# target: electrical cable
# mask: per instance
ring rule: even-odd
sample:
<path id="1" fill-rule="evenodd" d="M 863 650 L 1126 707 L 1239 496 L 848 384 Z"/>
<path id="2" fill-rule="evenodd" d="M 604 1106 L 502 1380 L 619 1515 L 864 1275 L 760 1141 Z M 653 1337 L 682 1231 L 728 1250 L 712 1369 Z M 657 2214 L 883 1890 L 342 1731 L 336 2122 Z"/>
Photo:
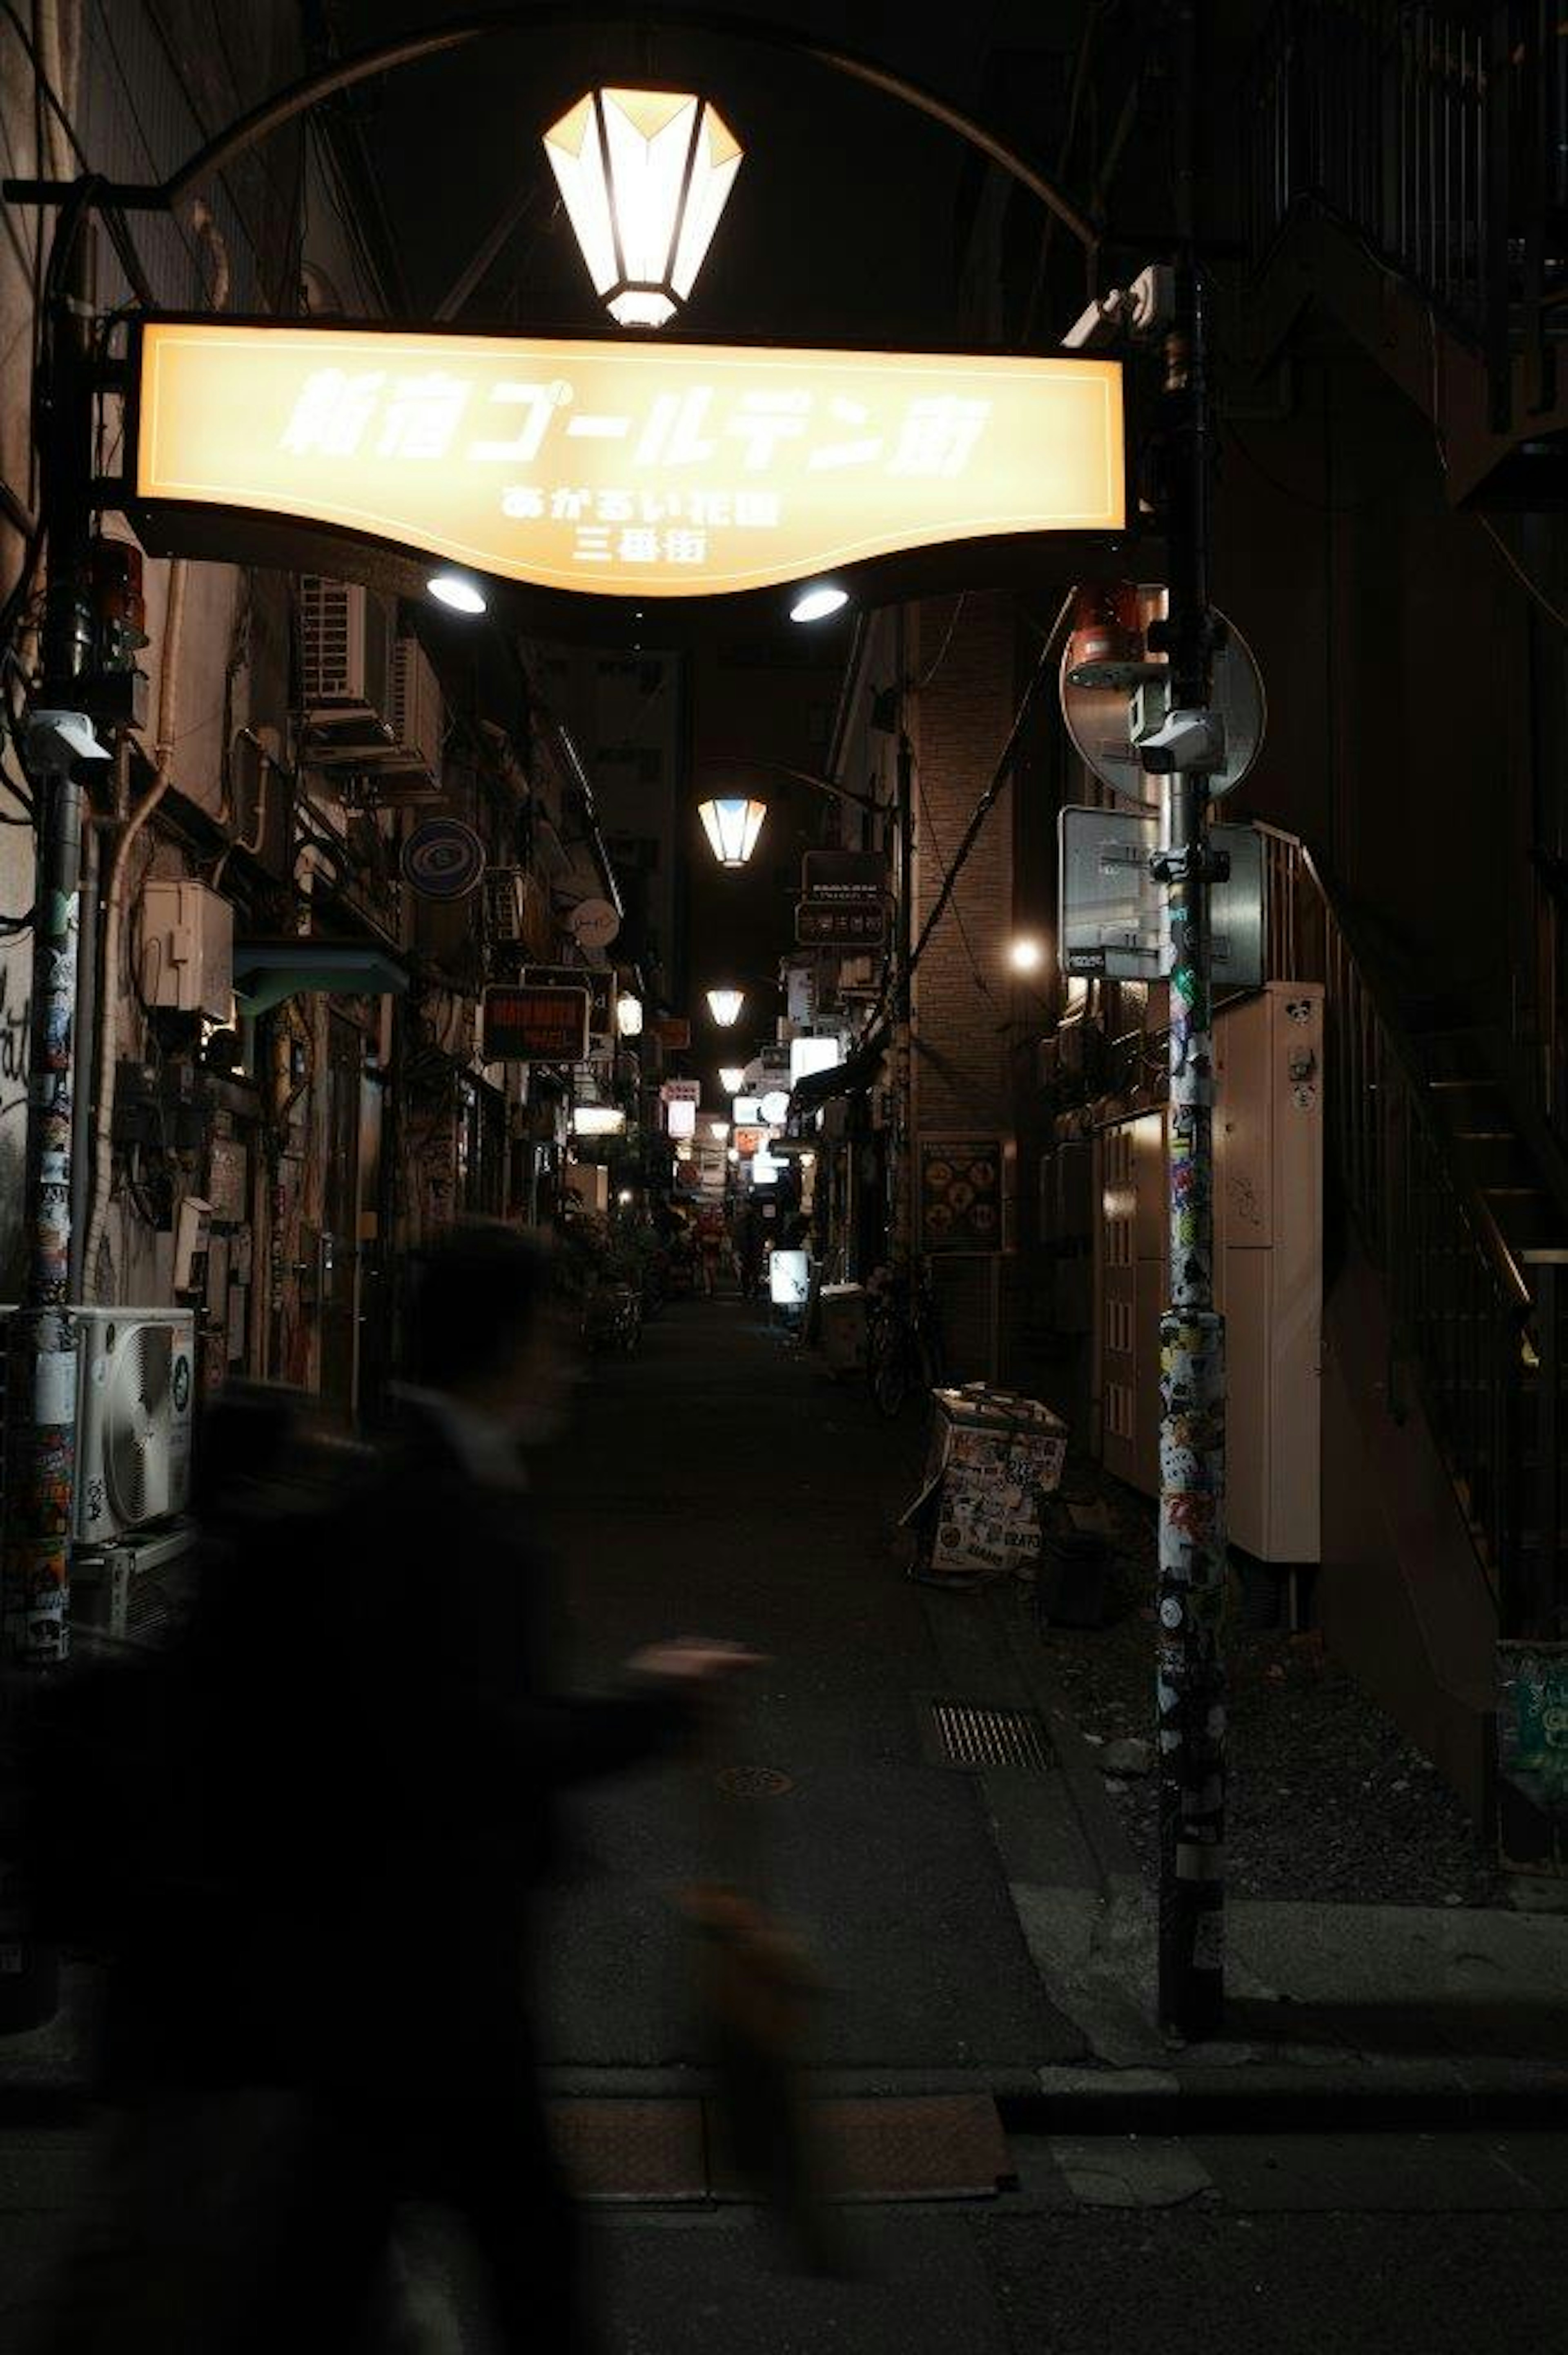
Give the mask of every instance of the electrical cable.
<path id="1" fill-rule="evenodd" d="M 1552 602 L 1549 596 L 1527 572 L 1487 516 L 1473 510 L 1478 523 L 1492 541 L 1523 589 L 1560 629 L 1568 632 L 1568 613 Z"/>
<path id="2" fill-rule="evenodd" d="M 973 979 L 979 991 L 989 1002 L 995 1003 L 993 995 L 980 969 L 957 898 L 953 900 L 953 913 Z M 945 875 L 947 863 L 931 814 L 919 763 L 915 764 L 915 775 L 925 829 L 930 839 L 938 869 Z"/>
<path id="3" fill-rule="evenodd" d="M 939 649 L 924 676 L 917 680 L 909 683 L 910 691 L 918 694 L 929 687 L 938 675 L 947 655 L 955 631 L 967 602 L 968 591 L 959 593 Z"/>
<path id="4" fill-rule="evenodd" d="M 912 952 L 908 971 L 912 975 L 950 899 L 954 888 L 990 814 L 1009 778 L 1026 719 L 1049 669 L 1055 642 L 1073 608 L 1075 591 L 1070 590 L 1063 600 L 1018 707 L 1007 738 L 990 781 L 971 814 L 963 837 Z"/>

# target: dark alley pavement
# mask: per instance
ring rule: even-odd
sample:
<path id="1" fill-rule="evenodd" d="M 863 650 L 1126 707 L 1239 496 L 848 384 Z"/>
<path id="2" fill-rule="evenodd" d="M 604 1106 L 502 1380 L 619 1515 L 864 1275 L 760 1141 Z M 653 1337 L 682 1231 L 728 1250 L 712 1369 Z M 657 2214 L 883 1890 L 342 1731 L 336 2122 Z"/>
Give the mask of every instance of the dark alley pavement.
<path id="1" fill-rule="evenodd" d="M 648 2070 L 693 2061 L 686 1935 L 671 1900 L 692 1877 L 749 1866 L 767 1899 L 804 1935 L 827 1987 L 811 2057 L 819 2067 L 874 2073 L 1023 2072 L 1081 2055 L 1084 2040 L 1038 1985 L 976 1776 L 927 1763 L 921 1710 L 932 1695 L 1029 1707 L 1029 1696 L 995 1651 L 976 1598 L 933 1595 L 904 1578 L 896 1517 L 916 1488 L 923 1434 L 916 1414 L 889 1426 L 857 1382 L 834 1380 L 767 1321 L 767 1310 L 723 1298 L 673 1304 L 630 1358 L 599 1357 L 579 1395 L 574 1429 L 543 1472 L 541 1503 L 567 1599 L 573 1681 L 601 1682 L 642 1643 L 688 1632 L 738 1638 L 768 1657 L 741 1685 L 701 1762 L 608 1785 L 579 1807 L 584 1846 L 578 1878 L 560 1897 L 551 1952 L 554 1987 L 548 2059 L 565 2068 Z M 778 1796 L 726 1800 L 717 1778 L 734 1766 L 785 1778 Z"/>
<path id="2" fill-rule="evenodd" d="M 590 2280 L 609 2355 L 1256 2355 L 1341 2346 L 1430 2355 L 1568 2343 L 1568 2284 L 1559 2256 L 1568 2184 L 1563 2075 L 1505 2054 L 1489 2076 L 1458 2060 L 1231 2044 L 1177 2057 L 1150 2030 L 1120 1968 L 1144 1919 L 1095 1759 L 1034 1674 L 1027 1625 L 1001 1593 L 947 1593 L 908 1582 L 896 1517 L 917 1486 L 924 1436 L 918 1415 L 887 1425 L 865 1395 L 734 1297 L 672 1305 L 633 1357 L 596 1359 L 580 1388 L 573 1427 L 539 1468 L 534 1499 L 562 1578 L 564 1681 L 593 1688 L 644 1643 L 693 1632 L 737 1638 L 767 1655 L 699 1755 L 604 1785 L 577 1806 L 573 1870 L 552 1902 L 544 2058 L 563 2149 L 584 2197 Z M 676 1901 L 695 1876 L 744 1878 L 805 1937 L 825 1987 L 806 2062 L 812 2094 L 856 2104 L 865 2137 L 839 2277 L 792 2270 L 768 2216 L 715 2164 L 690 1938 Z M 94 2256 L 122 2231 L 98 2171 L 107 2122 L 90 2104 L 48 2095 L 59 2034 L 40 2056 L 5 2055 L 0 2111 L 0 2355 L 58 2355 L 58 2319 L 91 2296 Z M 402 2226 L 396 2355 L 499 2355 L 462 2251 L 437 2214 L 412 2210 Z M 957 1771 L 934 1756 L 925 1710 L 934 1696 L 986 1708 L 1036 1710 L 1048 1735 L 1045 1768 Z M 995 2172 L 944 2169 L 927 2119 L 895 2117 L 945 2096 L 987 2114 Z M 1333 1909 L 1255 1909 L 1306 1955 Z M 726 1797 L 720 1779 L 738 1770 L 754 1797 Z"/>

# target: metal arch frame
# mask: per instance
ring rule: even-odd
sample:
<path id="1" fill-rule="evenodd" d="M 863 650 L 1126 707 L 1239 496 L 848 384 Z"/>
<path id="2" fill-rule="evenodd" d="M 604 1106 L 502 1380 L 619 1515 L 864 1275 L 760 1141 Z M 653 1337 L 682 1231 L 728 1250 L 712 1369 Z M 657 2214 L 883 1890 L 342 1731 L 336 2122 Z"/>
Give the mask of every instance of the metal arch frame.
<path id="1" fill-rule="evenodd" d="M 888 815 L 893 805 L 841 784 L 824 775 L 750 753 L 722 751 L 704 754 L 694 766 L 698 772 L 714 768 L 759 770 L 850 805 L 865 813 Z M 721 794 L 704 798 L 725 798 Z"/>
<path id="2" fill-rule="evenodd" d="M 320 101 L 372 77 L 508 32 L 589 25 L 646 31 L 646 18 L 630 16 L 621 0 L 546 0 L 546 5 L 486 10 L 442 27 L 384 40 L 295 80 L 237 118 L 162 182 L 101 183 L 95 200 L 119 210 L 169 210 L 203 181 Z M 956 133 L 1032 194 L 1088 250 L 1099 244 L 1101 229 L 1051 182 L 1002 140 L 938 94 L 864 55 L 813 41 L 776 22 L 739 23 L 710 9 L 673 5 L 661 13 L 671 30 L 700 33 L 790 52 L 890 96 Z M 2 190 L 9 201 L 30 204 L 62 204 L 77 183 L 48 179 L 6 178 Z"/>

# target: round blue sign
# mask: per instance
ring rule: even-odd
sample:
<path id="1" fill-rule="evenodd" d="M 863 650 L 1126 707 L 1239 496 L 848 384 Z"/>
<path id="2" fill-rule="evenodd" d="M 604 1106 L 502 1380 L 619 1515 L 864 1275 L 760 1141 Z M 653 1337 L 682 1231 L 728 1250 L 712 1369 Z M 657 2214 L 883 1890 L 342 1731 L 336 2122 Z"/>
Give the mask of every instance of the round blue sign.
<path id="1" fill-rule="evenodd" d="M 454 900 L 469 895 L 481 881 L 485 867 L 485 849 L 478 834 L 465 823 L 443 816 L 421 823 L 404 842 L 399 861 L 403 875 L 411 887 L 423 897 L 438 900 Z"/>

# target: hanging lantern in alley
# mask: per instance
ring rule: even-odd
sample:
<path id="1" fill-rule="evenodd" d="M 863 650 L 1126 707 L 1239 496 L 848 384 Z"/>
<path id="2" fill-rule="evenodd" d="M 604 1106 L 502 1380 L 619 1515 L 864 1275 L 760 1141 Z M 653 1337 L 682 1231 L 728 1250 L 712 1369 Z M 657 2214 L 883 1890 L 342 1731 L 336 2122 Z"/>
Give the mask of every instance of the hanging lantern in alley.
<path id="1" fill-rule="evenodd" d="M 643 1007 L 641 999 L 630 991 L 619 995 L 616 1003 L 617 1028 L 620 1037 L 629 1039 L 640 1036 L 643 1029 Z"/>
<path id="2" fill-rule="evenodd" d="M 714 106 L 697 94 L 662 90 L 601 88 L 587 93 L 543 134 L 546 149 L 593 284 L 619 325 L 659 328 L 672 320 L 691 292 L 738 171 L 743 150 Z"/>
<path id="3" fill-rule="evenodd" d="M 725 868 L 741 868 L 751 858 L 766 813 L 766 805 L 759 800 L 745 798 L 709 799 L 700 805 L 698 814 L 715 859 Z"/>
<path id="4" fill-rule="evenodd" d="M 724 1028 L 732 1028 L 738 1018 L 745 1001 L 745 993 L 739 989 L 719 987 L 708 990 L 705 994 L 710 1013 L 715 1024 Z"/>
<path id="5" fill-rule="evenodd" d="M 744 1082 L 745 1074 L 743 1067 L 736 1066 L 722 1066 L 718 1073 L 722 1094 L 732 1097 L 738 1093 Z"/>

